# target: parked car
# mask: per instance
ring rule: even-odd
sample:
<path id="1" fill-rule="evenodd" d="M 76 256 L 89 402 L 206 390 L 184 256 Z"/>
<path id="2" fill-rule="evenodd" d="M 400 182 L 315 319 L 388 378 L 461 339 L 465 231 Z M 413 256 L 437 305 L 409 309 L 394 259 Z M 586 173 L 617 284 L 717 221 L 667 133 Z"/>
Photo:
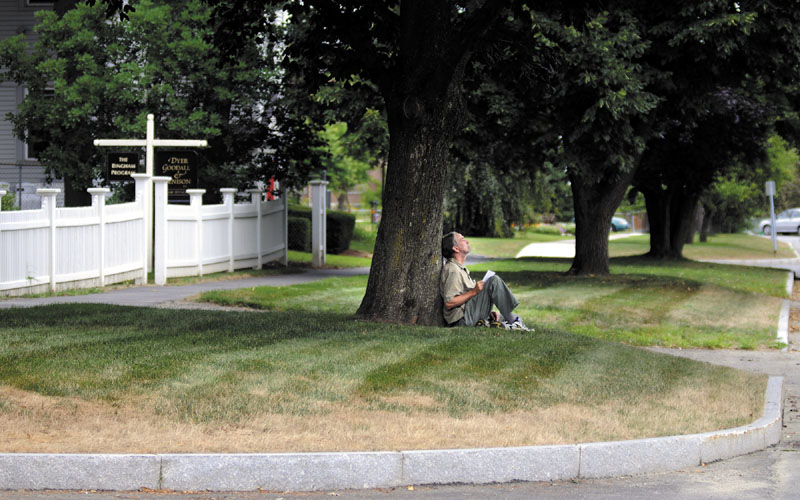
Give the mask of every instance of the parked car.
<path id="1" fill-rule="evenodd" d="M 776 216 L 775 226 L 776 234 L 783 233 L 795 233 L 800 235 L 800 208 L 790 208 L 779 213 Z M 759 222 L 760 232 L 766 235 L 772 235 L 771 219 L 764 219 Z"/>
<path id="2" fill-rule="evenodd" d="M 630 225 L 626 219 L 619 217 L 612 217 L 611 226 L 611 230 L 615 232 L 620 231 L 624 231 L 630 228 Z"/>

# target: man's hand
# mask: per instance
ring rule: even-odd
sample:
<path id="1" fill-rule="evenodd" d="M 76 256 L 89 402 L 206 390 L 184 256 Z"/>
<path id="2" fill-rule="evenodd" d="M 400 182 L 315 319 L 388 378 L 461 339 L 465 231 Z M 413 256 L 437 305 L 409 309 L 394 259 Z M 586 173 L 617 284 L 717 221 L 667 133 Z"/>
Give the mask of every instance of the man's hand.
<path id="1" fill-rule="evenodd" d="M 445 302 L 444 306 L 448 309 L 452 309 L 461 305 L 465 303 L 472 298 L 480 293 L 484 288 L 484 281 L 477 281 L 475 287 L 454 298 L 448 302 Z"/>

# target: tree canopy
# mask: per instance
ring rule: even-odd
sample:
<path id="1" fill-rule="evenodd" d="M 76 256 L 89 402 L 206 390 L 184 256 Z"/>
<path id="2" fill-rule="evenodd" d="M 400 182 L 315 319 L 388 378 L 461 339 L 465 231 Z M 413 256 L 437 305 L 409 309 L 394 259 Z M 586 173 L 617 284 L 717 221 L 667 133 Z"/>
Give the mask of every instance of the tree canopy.
<path id="1" fill-rule="evenodd" d="M 718 0 L 659 3 L 624 0 L 595 2 L 448 0 L 433 2 L 414 0 L 336 2 L 332 0 L 204 0 L 212 9 L 206 40 L 213 40 L 221 65 L 234 67 L 254 47 L 264 48 L 275 59 L 263 61 L 267 69 L 279 62 L 282 101 L 300 116 L 316 117 L 333 111 L 317 98 L 326 88 L 339 87 L 347 104 L 326 120 L 351 122 L 369 108 L 385 115 L 389 134 L 388 165 L 383 196 L 383 213 L 367 289 L 358 314 L 371 319 L 430 324 L 442 323 L 437 289 L 446 187 L 463 175 L 481 181 L 488 172 L 504 180 L 492 188 L 497 196 L 525 186 L 544 172 L 566 173 L 573 196 L 577 245 L 571 273 L 607 274 L 609 221 L 634 178 L 650 204 L 666 193 L 673 199 L 682 196 L 686 208 L 701 194 L 687 189 L 712 183 L 727 166 L 759 157 L 759 139 L 782 127 L 791 132 L 797 116 L 795 104 L 800 56 L 800 9 L 798 0 Z M 494 216 L 471 187 L 458 192 L 467 208 Z"/>
<path id="2" fill-rule="evenodd" d="M 282 83 L 272 55 L 253 43 L 241 46 L 238 61 L 222 61 L 218 50 L 209 41 L 213 32 L 209 8 L 199 0 L 175 2 L 139 0 L 126 21 L 108 20 L 104 7 L 79 3 L 59 17 L 55 12 L 42 11 L 36 28 L 40 36 L 31 52 L 20 35 L 0 42 L 0 66 L 7 68 L 9 79 L 25 84 L 29 92 L 12 118 L 16 135 L 46 146 L 37 154 L 51 175 L 66 178 L 68 204 L 85 204 L 84 191 L 98 178 L 103 152 L 91 144 L 94 138 L 143 137 L 147 114 L 154 113 L 159 137 L 207 139 L 210 147 L 202 151 L 201 184 L 211 192 L 221 186 L 247 187 L 276 175 L 287 186 L 304 182 L 309 171 L 320 166 L 311 148 L 319 142 L 310 126 L 281 100 Z"/>
<path id="3" fill-rule="evenodd" d="M 453 1 L 353 2 L 310 1 L 306 2 L 265 2 L 253 0 L 237 1 L 235 9 L 223 2 L 207 0 L 214 8 L 219 29 L 216 34 L 217 43 L 235 58 L 240 39 L 261 40 L 280 48 L 285 77 L 299 91 L 297 103 L 302 106 L 302 95 L 315 95 L 320 88 L 333 82 L 344 84 L 349 92 L 363 96 L 365 101 L 378 98 L 385 113 L 389 131 L 388 165 L 383 195 L 383 214 L 377 237 L 367 290 L 359 311 L 362 317 L 414 323 L 441 324 L 441 301 L 436 287 L 440 266 L 440 244 L 443 220 L 443 201 L 450 142 L 461 127 L 464 110 L 462 80 L 468 62 L 491 28 L 504 14 L 506 6 L 487 1 L 457 2 Z M 264 4 L 287 13 L 288 21 L 284 26 L 265 13 Z"/>
<path id="4" fill-rule="evenodd" d="M 532 175 L 546 160 L 568 172 L 574 203 L 576 226 L 576 255 L 571 271 L 580 274 L 608 273 L 607 237 L 610 219 L 632 181 L 647 195 L 654 254 L 679 256 L 691 214 L 699 197 L 726 167 L 759 161 L 767 136 L 793 115 L 799 56 L 797 40 L 797 2 L 681 2 L 662 5 L 627 1 L 608 1 L 597 4 L 542 2 L 530 5 L 531 26 L 509 23 L 484 55 L 476 54 L 474 65 L 479 68 L 469 99 L 482 101 L 480 123 L 469 127 L 476 132 L 469 140 L 491 154 L 502 172 L 519 167 Z M 527 152 L 528 168 L 512 159 L 523 158 Z"/>

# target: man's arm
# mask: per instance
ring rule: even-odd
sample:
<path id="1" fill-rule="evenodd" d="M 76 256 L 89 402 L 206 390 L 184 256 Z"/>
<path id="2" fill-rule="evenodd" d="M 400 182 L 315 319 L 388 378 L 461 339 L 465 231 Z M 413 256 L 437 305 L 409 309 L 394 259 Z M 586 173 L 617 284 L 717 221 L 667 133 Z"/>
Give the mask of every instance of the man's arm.
<path id="1" fill-rule="evenodd" d="M 460 295 L 455 296 L 449 301 L 444 304 L 445 308 L 452 309 L 457 307 L 465 303 L 473 297 L 479 294 L 484 287 L 484 281 L 477 281 L 475 287 L 464 293 Z"/>

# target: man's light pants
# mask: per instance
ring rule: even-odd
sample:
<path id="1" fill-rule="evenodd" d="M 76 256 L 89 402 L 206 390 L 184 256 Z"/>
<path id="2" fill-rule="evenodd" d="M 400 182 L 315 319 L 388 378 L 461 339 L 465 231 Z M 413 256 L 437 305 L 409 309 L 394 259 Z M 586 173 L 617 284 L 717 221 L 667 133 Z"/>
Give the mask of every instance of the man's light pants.
<path id="1" fill-rule="evenodd" d="M 470 299 L 465 305 L 465 315 L 457 324 L 460 326 L 473 326 L 481 319 L 487 319 L 492 309 L 493 305 L 497 307 L 504 319 L 508 320 L 516 317 L 512 312 L 520 303 L 504 282 L 498 275 L 494 275 L 486 282 L 483 290 L 476 296 Z"/>

